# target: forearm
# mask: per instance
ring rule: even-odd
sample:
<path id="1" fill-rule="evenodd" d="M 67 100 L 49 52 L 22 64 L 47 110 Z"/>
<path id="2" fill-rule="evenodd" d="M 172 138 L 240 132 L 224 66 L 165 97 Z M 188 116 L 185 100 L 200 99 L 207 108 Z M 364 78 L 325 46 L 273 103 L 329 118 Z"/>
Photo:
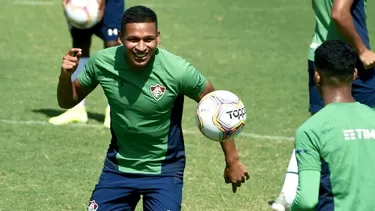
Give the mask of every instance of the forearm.
<path id="1" fill-rule="evenodd" d="M 332 17 L 336 24 L 339 31 L 346 40 L 351 45 L 355 48 L 358 53 L 360 53 L 367 49 L 358 33 L 357 32 L 354 24 L 353 21 L 352 15 L 348 12 L 344 11 L 346 12 L 337 12 L 332 14 Z"/>
<path id="2" fill-rule="evenodd" d="M 57 97 L 58 103 L 61 108 L 69 109 L 73 107 L 77 104 L 79 103 L 77 95 L 72 82 L 71 79 L 70 75 L 62 75 L 64 74 L 60 75 L 59 80 L 57 91 Z"/>
<path id="3" fill-rule="evenodd" d="M 320 173 L 319 171 L 301 171 L 303 172 L 299 172 L 299 181 L 298 190 L 295 198 L 291 207 L 291 211 L 311 211 L 315 210 L 315 208 L 318 202 L 319 193 Z"/>
<path id="4" fill-rule="evenodd" d="M 228 165 L 230 163 L 236 161 L 239 159 L 239 155 L 235 144 L 234 139 L 232 139 L 224 142 L 220 142 L 221 147 L 225 156 L 225 160 Z"/>
<path id="5" fill-rule="evenodd" d="M 106 0 L 98 0 L 99 8 L 100 11 L 104 13 L 104 11 L 106 4 Z"/>

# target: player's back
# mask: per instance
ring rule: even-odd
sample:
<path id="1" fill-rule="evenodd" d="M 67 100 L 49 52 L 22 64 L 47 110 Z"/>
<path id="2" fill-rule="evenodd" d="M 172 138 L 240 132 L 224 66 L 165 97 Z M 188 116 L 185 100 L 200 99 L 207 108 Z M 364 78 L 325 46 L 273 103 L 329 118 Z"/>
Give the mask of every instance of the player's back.
<path id="1" fill-rule="evenodd" d="M 375 111 L 365 105 L 356 102 L 354 103 L 334 103 L 328 105 L 310 119 L 306 126 L 313 128 L 318 138 L 318 149 L 320 153 L 321 164 L 321 180 L 319 198 L 319 202 L 316 210 L 354 211 L 369 211 L 375 209 L 372 201 L 375 194 L 375 184 L 374 180 L 375 170 Z"/>

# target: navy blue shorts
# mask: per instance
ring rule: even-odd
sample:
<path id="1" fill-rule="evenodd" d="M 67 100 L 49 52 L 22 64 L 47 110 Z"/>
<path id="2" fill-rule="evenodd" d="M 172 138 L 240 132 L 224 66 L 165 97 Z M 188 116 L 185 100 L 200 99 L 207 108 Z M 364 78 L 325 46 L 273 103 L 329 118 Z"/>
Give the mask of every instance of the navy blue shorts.
<path id="1" fill-rule="evenodd" d="M 355 100 L 372 108 L 375 108 L 375 70 L 364 70 L 363 65 L 359 62 L 357 62 L 358 75 L 357 79 L 353 81 L 352 90 L 352 94 Z M 309 88 L 309 110 L 311 113 L 315 113 L 319 111 L 324 105 L 316 86 L 314 82 L 314 62 L 309 60 L 308 62 Z"/>
<path id="2" fill-rule="evenodd" d="M 95 34 L 104 41 L 117 41 L 121 25 L 121 18 L 124 12 L 124 0 L 107 0 L 106 3 L 103 19 L 99 23 L 92 27 L 88 29 L 79 29 L 74 27 L 69 24 L 70 34 L 71 32 L 72 39 L 76 40 L 80 40 L 91 39 L 91 36 Z"/>
<path id="3" fill-rule="evenodd" d="M 180 176 L 144 176 L 111 172 L 104 170 L 100 176 L 98 184 L 96 185 L 89 202 L 88 207 L 88 211 L 133 211 L 142 196 L 143 202 L 143 211 L 177 211 L 181 210 L 183 179 L 182 175 Z"/>

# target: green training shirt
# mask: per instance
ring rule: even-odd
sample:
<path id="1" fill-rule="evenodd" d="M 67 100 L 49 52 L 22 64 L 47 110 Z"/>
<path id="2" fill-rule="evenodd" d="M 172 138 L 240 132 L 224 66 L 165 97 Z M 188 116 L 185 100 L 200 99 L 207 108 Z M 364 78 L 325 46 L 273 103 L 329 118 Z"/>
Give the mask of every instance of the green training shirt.
<path id="1" fill-rule="evenodd" d="M 82 72 L 78 77 L 79 83 L 84 87 L 92 88 L 100 84 L 111 108 L 111 125 L 112 139 L 107 154 L 105 165 L 105 169 L 129 173 L 157 175 L 168 175 L 183 172 L 185 165 L 185 155 L 181 122 L 183 110 L 184 95 L 194 99 L 198 98 L 205 88 L 206 79 L 199 71 L 186 60 L 163 49 L 157 49 L 152 65 L 146 71 L 134 71 L 130 70 L 124 59 L 124 46 L 108 48 L 97 52 L 90 58 Z"/>
<path id="2" fill-rule="evenodd" d="M 345 211 L 349 210 L 364 211 L 374 210 L 373 199 L 375 195 L 375 184 L 374 180 L 375 170 L 375 111 L 369 107 L 357 102 L 352 103 L 333 103 L 329 104 L 305 122 L 302 126 L 297 129 L 295 143 L 296 155 L 299 173 L 306 171 L 320 171 L 321 175 L 319 196 L 318 203 L 316 210 L 326 210 Z M 307 200 L 300 199 L 302 202 Z"/>

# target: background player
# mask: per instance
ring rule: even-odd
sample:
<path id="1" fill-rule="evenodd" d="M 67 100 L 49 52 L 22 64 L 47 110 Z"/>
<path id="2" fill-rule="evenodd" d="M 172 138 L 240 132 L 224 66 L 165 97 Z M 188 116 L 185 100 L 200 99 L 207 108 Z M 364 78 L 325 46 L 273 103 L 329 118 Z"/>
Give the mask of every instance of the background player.
<path id="1" fill-rule="evenodd" d="M 375 111 L 369 107 L 356 101 L 351 94 L 352 79 L 357 77 L 358 72 L 355 68 L 357 53 L 348 45 L 341 41 L 332 40 L 325 42 L 316 49 L 315 56 L 315 72 L 314 76 L 319 92 L 322 96 L 325 107 L 318 113 L 305 122 L 296 132 L 296 141 L 295 146 L 298 165 L 299 182 L 297 195 L 292 205 L 291 211 L 312 210 L 373 210 L 373 197 L 375 193 L 375 186 L 373 180 L 375 157 L 374 153 L 375 147 Z"/>
<path id="2" fill-rule="evenodd" d="M 358 75 L 357 79 L 353 81 L 353 86 L 352 93 L 355 100 L 371 107 L 375 109 L 375 72 L 374 68 L 375 62 L 375 55 L 370 49 L 370 45 L 366 20 L 366 0 L 328 0 L 322 1 L 316 0 L 312 0 L 313 8 L 315 14 L 316 24 L 311 45 L 309 49 L 308 60 L 309 86 L 309 110 L 312 115 L 316 113 L 323 107 L 323 103 L 313 79 L 314 73 L 314 53 L 316 48 L 324 41 L 333 39 L 342 40 L 351 45 L 356 51 L 359 58 L 357 62 Z M 293 151 L 288 167 L 281 193 L 272 205 L 273 209 L 281 211 L 288 208 L 295 196 L 298 183 L 297 165 L 295 157 L 295 152 Z"/>
<path id="3" fill-rule="evenodd" d="M 143 210 L 171 210 L 176 211 L 181 209 L 183 178 L 185 163 L 184 143 L 181 124 L 184 100 L 184 95 L 198 102 L 208 93 L 214 90 L 213 86 L 197 69 L 184 59 L 156 46 L 160 40 L 156 14 L 151 9 L 141 6 L 136 6 L 127 9 L 122 18 L 120 39 L 123 45 L 102 50 L 93 55 L 86 64 L 84 69 L 72 83 L 70 79 L 77 65 L 78 57 L 82 55 L 82 50 L 78 48 L 71 49 L 64 57 L 59 81 L 57 94 L 59 105 L 64 108 L 70 108 L 76 105 L 100 84 L 102 87 L 111 107 L 111 126 L 112 138 L 104 164 L 104 168 L 90 200 L 89 207 L 93 207 L 99 210 L 113 210 L 118 209 L 133 210 L 143 194 Z M 225 156 L 226 166 L 224 172 L 225 183 L 231 183 L 234 192 L 249 176 L 245 166 L 240 162 L 234 139 L 220 144 Z M 152 91 L 159 90 L 163 93 Z"/>
<path id="4" fill-rule="evenodd" d="M 82 53 L 79 65 L 76 72 L 71 76 L 73 81 L 82 70 L 90 55 L 91 38 L 94 34 L 103 40 L 104 44 L 104 48 L 106 48 L 119 45 L 118 36 L 120 28 L 121 21 L 121 17 L 124 11 L 124 0 L 97 0 L 101 6 L 102 20 L 97 24 L 91 28 L 87 29 L 79 29 L 74 27 L 69 24 L 69 27 L 72 39 L 72 44 L 73 48 L 78 48 L 82 49 Z M 66 124 L 74 122 L 80 122 L 84 123 L 88 121 L 87 113 L 85 107 L 85 100 L 82 100 L 79 104 L 60 115 L 49 119 L 49 122 L 55 125 L 59 125 Z M 109 104 L 106 109 L 105 115 L 104 126 L 110 127 L 110 114 Z M 63 0 L 63 4 L 64 8 L 68 0 Z"/>

